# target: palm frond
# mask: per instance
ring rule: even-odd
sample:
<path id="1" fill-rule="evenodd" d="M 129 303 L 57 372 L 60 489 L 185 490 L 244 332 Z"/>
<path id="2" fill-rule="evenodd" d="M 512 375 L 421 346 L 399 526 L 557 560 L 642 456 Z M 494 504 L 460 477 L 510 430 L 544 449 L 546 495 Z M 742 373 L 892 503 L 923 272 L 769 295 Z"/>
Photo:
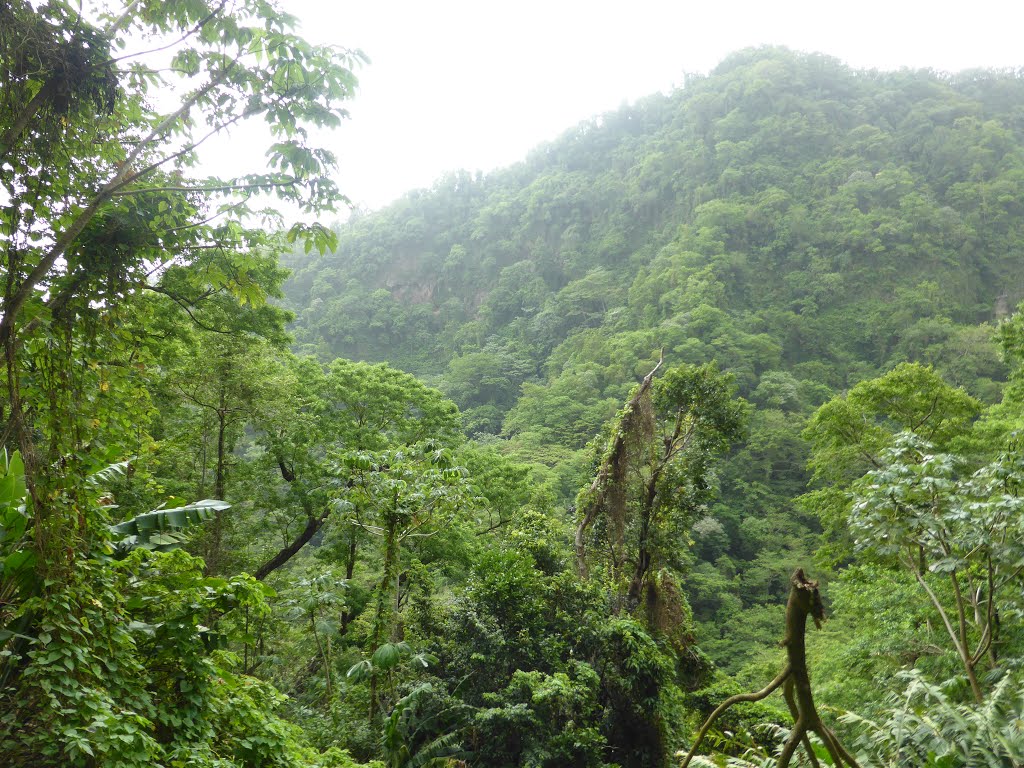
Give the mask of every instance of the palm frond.
<path id="1" fill-rule="evenodd" d="M 132 459 L 127 459 L 123 461 L 111 464 L 86 477 L 86 483 L 95 488 L 102 488 L 115 480 L 125 476 L 128 473 Z"/>
<path id="2" fill-rule="evenodd" d="M 461 735 L 457 732 L 451 732 L 439 736 L 421 747 L 403 764 L 402 768 L 441 768 L 449 763 L 449 761 L 461 752 Z"/>

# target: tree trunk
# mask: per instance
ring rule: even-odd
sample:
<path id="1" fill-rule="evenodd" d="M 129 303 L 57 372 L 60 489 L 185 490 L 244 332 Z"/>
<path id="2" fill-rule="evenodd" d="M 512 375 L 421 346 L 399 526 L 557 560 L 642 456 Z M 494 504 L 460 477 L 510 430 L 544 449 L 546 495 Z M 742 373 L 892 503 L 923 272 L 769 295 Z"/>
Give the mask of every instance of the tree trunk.
<path id="1" fill-rule="evenodd" d="M 216 410 L 217 422 L 217 453 L 214 481 L 213 498 L 220 500 L 224 500 L 226 493 L 226 438 L 227 418 L 225 408 L 225 394 L 222 388 L 220 399 L 220 408 Z M 219 572 L 222 556 L 223 531 L 225 523 L 225 510 L 215 510 L 209 542 L 205 553 L 206 573 L 210 574 Z"/>
<path id="2" fill-rule="evenodd" d="M 658 482 L 660 478 L 660 471 L 655 471 L 649 480 L 643 504 L 641 525 L 635 569 L 628 591 L 626 604 L 629 611 L 633 611 L 639 603 L 645 579 L 651 567 L 652 559 L 650 548 L 651 527 L 657 495 Z"/>
<path id="3" fill-rule="evenodd" d="M 819 764 L 810 744 L 808 733 L 813 732 L 818 735 L 831 757 L 836 768 L 860 768 L 859 764 L 842 745 L 832 730 L 823 723 L 815 705 L 806 663 L 806 622 L 809 615 L 818 627 L 824 617 L 818 583 L 806 578 L 802 569 L 798 569 L 791 578 L 791 589 L 786 612 L 786 633 L 783 643 L 787 651 L 787 662 L 778 676 L 762 691 L 735 695 L 728 699 L 712 712 L 699 731 L 691 749 L 681 764 L 681 768 L 688 768 L 708 731 L 718 717 L 735 703 L 760 701 L 782 686 L 785 700 L 794 719 L 794 725 L 776 763 L 777 768 L 788 768 L 796 749 L 802 744 L 813 766 Z"/>
<path id="4" fill-rule="evenodd" d="M 319 517 L 309 517 L 305 528 L 292 542 L 278 552 L 275 556 L 258 568 L 254 576 L 258 580 L 263 580 L 268 575 L 288 562 L 304 545 L 310 541 L 323 525 L 329 515 L 329 510 L 325 510 Z"/>
<path id="5" fill-rule="evenodd" d="M 350 524 L 349 545 L 349 549 L 346 564 L 346 581 L 350 582 L 353 577 L 357 551 L 357 529 L 354 524 Z M 339 633 L 342 637 L 346 634 L 350 623 L 354 617 L 354 609 L 346 608 L 341 612 L 341 624 Z"/>
<path id="6" fill-rule="evenodd" d="M 397 590 L 397 581 L 399 573 L 398 562 L 400 544 L 396 521 L 389 519 L 385 539 L 383 572 L 376 597 L 375 612 L 370 645 L 373 653 L 384 641 L 385 636 L 391 638 L 394 631 L 395 615 L 387 615 L 398 609 L 391 602 L 390 590 L 393 579 Z M 370 723 L 374 723 L 380 711 L 378 674 L 375 668 L 371 670 L 370 685 L 370 698 L 368 718 Z M 393 502 L 397 508 L 397 497 Z"/>
<path id="7" fill-rule="evenodd" d="M 217 457 L 214 488 L 214 498 L 223 500 L 226 493 L 226 436 L 227 418 L 224 406 L 224 393 L 221 392 L 221 408 L 217 410 L 218 428 Z"/>

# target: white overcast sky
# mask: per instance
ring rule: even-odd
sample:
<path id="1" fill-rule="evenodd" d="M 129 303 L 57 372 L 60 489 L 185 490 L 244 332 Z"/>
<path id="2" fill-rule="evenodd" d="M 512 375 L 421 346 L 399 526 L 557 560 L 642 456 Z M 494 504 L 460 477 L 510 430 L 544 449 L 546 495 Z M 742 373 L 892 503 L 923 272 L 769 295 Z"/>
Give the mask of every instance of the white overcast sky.
<path id="1" fill-rule="evenodd" d="M 357 206 L 378 209 L 413 188 L 428 187 L 445 172 L 461 168 L 486 171 L 521 160 L 532 147 L 556 137 L 577 122 L 652 93 L 671 89 L 684 72 L 707 72 L 729 53 L 750 46 L 770 44 L 830 54 L 856 67 L 890 69 L 905 67 L 954 71 L 974 67 L 1024 67 L 1024 0 L 857 0 L 631 0 L 423 0 L 281 0 L 283 8 L 301 19 L 300 32 L 313 41 L 363 49 L 372 62 L 360 71 L 360 92 L 350 106 L 351 120 L 326 141 L 341 159 L 340 186 Z"/>

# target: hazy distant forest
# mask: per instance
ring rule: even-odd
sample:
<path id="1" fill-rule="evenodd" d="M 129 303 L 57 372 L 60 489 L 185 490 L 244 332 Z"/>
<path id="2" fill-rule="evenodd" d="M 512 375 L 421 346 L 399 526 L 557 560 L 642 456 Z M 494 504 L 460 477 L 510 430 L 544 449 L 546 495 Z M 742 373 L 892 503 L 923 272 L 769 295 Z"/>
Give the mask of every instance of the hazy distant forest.
<path id="1" fill-rule="evenodd" d="M 660 768 L 670 766 L 1010 767 L 1024 764 L 1024 452 L 1024 267 L 1024 72 L 855 71 L 828 56 L 768 48 L 741 51 L 678 88 L 583 122 L 512 167 L 484 175 L 454 173 L 380 211 L 343 216 L 331 149 L 311 142 L 312 129 L 337 125 L 355 91 L 362 53 L 310 45 L 292 32 L 293 20 L 261 0 L 132 3 L 122 14 L 85 13 L 70 4 L 0 0 L 0 347 L 3 351 L 0 471 L 0 763 L 21 768 L 358 768 Z M 207 137 L 246 121 L 270 126 L 266 158 L 235 178 L 208 178 L 198 156 Z M 295 226 L 273 211 L 276 199 L 305 218 Z"/>

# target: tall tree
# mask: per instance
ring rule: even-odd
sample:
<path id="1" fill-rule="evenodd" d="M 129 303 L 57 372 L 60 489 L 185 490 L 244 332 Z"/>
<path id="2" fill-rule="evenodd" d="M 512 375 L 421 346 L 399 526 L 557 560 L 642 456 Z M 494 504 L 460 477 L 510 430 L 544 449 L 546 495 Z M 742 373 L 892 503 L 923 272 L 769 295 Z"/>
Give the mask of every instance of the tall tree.
<path id="1" fill-rule="evenodd" d="M 308 212 L 329 209 L 342 197 L 329 177 L 335 158 L 308 141 L 310 128 L 338 125 L 357 82 L 352 71 L 362 54 L 310 44 L 292 32 L 296 20 L 264 0 L 197 2 L 64 3 L 0 2 L 0 346 L 3 356 L 3 443 L 17 451 L 22 500 L 13 505 L 24 520 L 13 537 L 7 525 L 0 537 L 0 592 L 9 600 L 0 634 L 1 751 L 19 765 L 146 765 L 239 759 L 250 764 L 292 763 L 290 731 L 268 715 L 274 693 L 244 684 L 208 653 L 222 624 L 210 629 L 207 621 L 244 604 L 260 611 L 260 591 L 246 578 L 204 582 L 195 562 L 180 552 L 154 566 L 141 551 L 120 567 L 110 560 L 113 505 L 101 489 L 105 468 L 131 456 L 145 439 L 151 410 L 143 379 L 154 361 L 149 293 L 175 305 L 192 323 L 207 325 L 196 309 L 203 301 L 225 299 L 238 306 L 265 307 L 264 256 L 284 248 L 279 218 L 258 217 L 253 195 L 264 193 Z M 242 123 L 263 123 L 268 133 L 266 156 L 228 179 L 201 176 L 198 151 L 210 138 Z M 295 225 L 291 236 L 325 248 L 333 238 L 320 225 Z M 250 736 L 277 733 L 272 745 Z"/>
<path id="2" fill-rule="evenodd" d="M 661 363 L 644 378 L 614 424 L 612 436 L 592 484 L 577 497 L 580 519 L 576 534 L 577 567 L 584 577 L 590 572 L 586 547 L 589 529 L 600 520 L 600 533 L 612 587 L 618 594 L 621 607 L 633 612 L 645 596 L 654 621 L 663 601 L 669 605 L 676 596 L 669 573 L 659 575 L 659 569 L 678 567 L 679 543 L 715 494 L 714 463 L 742 433 L 745 405 L 733 397 L 731 382 L 712 365 L 674 367 L 660 379 L 654 379 Z"/>
<path id="3" fill-rule="evenodd" d="M 90 468 L 79 446 L 91 444 L 106 421 L 78 405 L 115 389 L 104 377 L 121 378 L 116 368 L 134 362 L 132 341 L 122 331 L 139 291 L 162 289 L 159 278 L 173 264 L 187 269 L 194 292 L 178 301 L 185 307 L 199 296 L 226 289 L 244 302 L 261 303 L 265 293 L 249 273 L 251 252 L 274 243 L 263 228 L 246 228 L 251 194 L 262 190 L 311 211 L 331 206 L 340 196 L 328 177 L 334 156 L 307 143 L 308 127 L 337 125 L 356 82 L 351 70 L 361 54 L 310 45 L 290 31 L 295 20 L 266 2 L 190 3 L 133 2 L 112 15 L 99 8 L 79 9 L 61 2 L 38 5 L 17 1 L 0 7 L 0 240 L 4 262 L 0 345 L 4 349 L 8 405 L 6 434 L 24 458 L 40 566 L 68 565 L 78 546 L 67 538 L 71 530 L 88 539 L 83 500 L 73 491 Z M 196 178 L 197 151 L 206 140 L 239 123 L 265 121 L 273 139 L 267 153 L 269 172 L 249 170 L 229 179 Z M 325 235 L 324 229 L 296 227 L 294 234 Z"/>
<path id="4" fill-rule="evenodd" d="M 883 467 L 883 453 L 892 446 L 898 433 L 908 431 L 946 451 L 968 433 L 971 424 L 981 411 L 981 403 L 961 388 L 951 386 L 930 367 L 914 363 L 905 363 L 876 378 L 860 382 L 847 393 L 834 397 L 815 412 L 802 435 L 812 444 L 809 463 L 817 487 L 800 497 L 799 503 L 820 518 L 827 537 L 824 550 L 837 561 L 849 556 L 851 547 L 847 526 L 851 500 L 849 490 L 851 483 L 869 470 Z"/>
<path id="5" fill-rule="evenodd" d="M 408 447 L 430 438 L 449 446 L 461 440 L 458 409 L 438 391 L 426 386 L 411 376 L 386 365 L 337 360 L 326 367 L 311 358 L 294 359 L 290 392 L 277 408 L 269 409 L 267 418 L 256 423 L 265 451 L 262 460 L 265 471 L 251 490 L 258 506 L 265 503 L 269 509 L 280 508 L 281 493 L 292 502 L 285 517 L 290 531 L 298 524 L 299 530 L 289 534 L 285 543 L 253 572 L 261 579 L 285 564 L 318 533 L 335 509 L 330 484 L 350 482 L 336 473 L 334 457 L 341 453 L 380 451 Z M 357 525 L 348 527 L 349 553 L 345 572 L 350 576 L 354 567 L 360 531 Z"/>
<path id="6" fill-rule="evenodd" d="M 983 702 L 987 686 L 979 671 L 1000 666 L 1003 641 L 1001 619 L 1020 609 L 1021 572 L 1024 561 L 1024 532 L 1021 528 L 1023 468 L 1016 440 L 995 460 L 972 473 L 964 473 L 965 461 L 954 455 L 942 453 L 912 433 L 902 433 L 882 458 L 882 464 L 855 484 L 850 526 L 857 553 L 911 573 L 938 616 L 978 704 Z"/>

